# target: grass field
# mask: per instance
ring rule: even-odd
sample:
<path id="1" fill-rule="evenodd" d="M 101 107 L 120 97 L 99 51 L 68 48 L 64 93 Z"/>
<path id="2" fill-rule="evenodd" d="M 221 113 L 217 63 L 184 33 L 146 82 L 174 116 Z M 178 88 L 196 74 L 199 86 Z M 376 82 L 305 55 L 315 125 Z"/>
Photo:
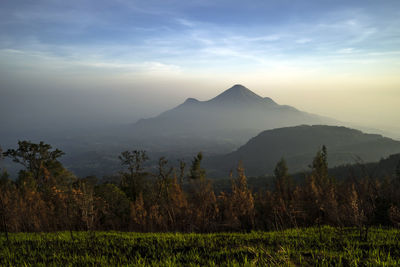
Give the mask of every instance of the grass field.
<path id="1" fill-rule="evenodd" d="M 204 234 L 158 233 L 92 232 L 73 232 L 74 240 L 69 232 L 47 233 L 20 233 L 10 234 L 8 242 L 3 234 L 0 239 L 0 266 L 24 266 L 28 265 L 43 266 L 101 266 L 120 265 L 143 266 L 254 266 L 274 266 L 279 265 L 288 266 L 309 265 L 330 266 L 334 265 L 339 266 L 391 266 L 400 265 L 400 230 L 372 228 L 367 241 L 360 241 L 358 231 L 354 229 L 347 229 L 341 230 L 329 227 L 322 227 L 322 239 L 320 239 L 318 228 L 294 229 L 278 232 L 226 233 Z"/>

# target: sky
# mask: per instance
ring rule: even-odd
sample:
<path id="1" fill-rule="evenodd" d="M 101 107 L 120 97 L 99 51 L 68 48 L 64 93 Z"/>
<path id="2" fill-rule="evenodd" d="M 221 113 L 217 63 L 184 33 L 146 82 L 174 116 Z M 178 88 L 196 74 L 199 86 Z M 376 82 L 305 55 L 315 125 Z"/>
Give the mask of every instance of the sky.
<path id="1" fill-rule="evenodd" d="M 199 0 L 148 0 L 144 1 L 126 0 L 1 0 L 0 5 L 0 123 L 15 131 L 38 128 L 91 126 L 105 124 L 133 122 L 142 117 L 152 116 L 191 97 L 203 100 L 209 99 L 235 84 L 243 84 L 255 93 L 273 98 L 277 103 L 292 105 L 302 110 L 373 128 L 384 130 L 400 137 L 400 1 L 282 0 L 273 1 Z"/>

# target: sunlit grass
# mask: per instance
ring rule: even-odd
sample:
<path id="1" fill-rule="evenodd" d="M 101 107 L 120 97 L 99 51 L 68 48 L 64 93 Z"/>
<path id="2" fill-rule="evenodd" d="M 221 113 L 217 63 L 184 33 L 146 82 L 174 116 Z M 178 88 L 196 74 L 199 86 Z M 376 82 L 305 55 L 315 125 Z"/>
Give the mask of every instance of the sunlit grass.
<path id="1" fill-rule="evenodd" d="M 178 265 L 187 266 L 278 266 L 314 265 L 325 266 L 355 266 L 359 265 L 384 266 L 391 266 L 400 265 L 400 230 L 372 228 L 367 241 L 360 240 L 357 229 L 341 229 L 329 227 L 322 227 L 322 239 L 320 239 L 318 228 L 294 229 L 277 232 L 225 233 L 200 234 L 160 233 L 100 232 L 73 232 L 73 240 L 69 232 L 45 233 L 19 233 L 11 234 L 8 242 L 3 235 L 0 240 L 0 266 L 22 266 L 26 265 L 47 266 L 60 266 L 93 265 L 100 266 L 121 265 L 144 266 L 174 266 Z"/>

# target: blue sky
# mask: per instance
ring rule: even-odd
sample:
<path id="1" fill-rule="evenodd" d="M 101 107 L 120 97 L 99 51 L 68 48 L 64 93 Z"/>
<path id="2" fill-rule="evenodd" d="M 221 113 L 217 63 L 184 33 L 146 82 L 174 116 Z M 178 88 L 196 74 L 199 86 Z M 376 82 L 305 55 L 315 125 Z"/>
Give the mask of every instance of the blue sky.
<path id="1" fill-rule="evenodd" d="M 355 64 L 370 61 L 387 61 L 395 64 L 400 55 L 400 1 L 394 1 L 236 1 L 100 1 L 96 0 L 90 1 L 20 1 L 2 1 L 0 30 L 1 34 L 0 43 L 2 53 L 19 52 L 92 66 L 116 68 L 120 67 L 138 71 L 155 68 L 188 71 L 200 71 L 211 68 L 238 69 L 245 67 L 250 70 L 263 67 L 270 68 L 276 62 L 285 62 L 294 66 L 308 63 L 312 67 L 329 62 L 336 64 L 346 63 Z"/>
<path id="2" fill-rule="evenodd" d="M 397 104 L 400 100 L 400 1 L 330 1 L 326 0 L 304 1 L 216 1 L 202 0 L 190 1 L 154 0 L 140 1 L 118 0 L 113 1 L 95 0 L 64 1 L 56 0 L 2 0 L 0 6 L 0 78 L 3 82 L 2 90 L 22 90 L 29 84 L 31 88 L 51 88 L 55 90 L 84 89 L 100 87 L 107 91 L 111 86 L 129 90 L 133 98 L 151 101 L 151 94 L 160 93 L 164 101 L 149 103 L 164 109 L 190 96 L 205 98 L 211 97 L 234 83 L 242 83 L 261 94 L 312 112 L 378 126 L 400 124 L 395 113 L 400 111 Z M 318 104 L 319 99 L 328 97 L 338 101 L 346 94 L 352 99 L 365 93 L 359 103 L 343 101 L 343 105 L 339 108 L 333 104 Z"/>

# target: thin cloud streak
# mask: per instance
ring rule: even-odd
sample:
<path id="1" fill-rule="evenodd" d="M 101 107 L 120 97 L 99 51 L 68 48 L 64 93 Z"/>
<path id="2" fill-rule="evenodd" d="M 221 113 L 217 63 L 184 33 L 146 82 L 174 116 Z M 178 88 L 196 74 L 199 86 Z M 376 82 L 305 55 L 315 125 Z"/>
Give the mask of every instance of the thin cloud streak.
<path id="1" fill-rule="evenodd" d="M 138 40 L 125 37 L 116 41 L 103 42 L 101 37 L 96 43 L 53 44 L 34 36 L 20 37 L 23 41 L 18 40 L 18 44 L 14 45 L 15 49 L 53 54 L 60 57 L 80 59 L 87 62 L 91 57 L 106 62 L 111 60 L 120 63 L 134 62 L 138 64 L 145 62 L 160 62 L 167 65 L 178 65 L 185 70 L 189 70 L 199 61 L 209 60 L 213 64 L 217 64 L 220 68 L 224 68 L 224 60 L 232 61 L 248 65 L 254 63 L 255 67 L 268 61 L 272 58 L 281 59 L 286 61 L 293 59 L 294 64 L 298 57 L 303 59 L 308 58 L 312 59 L 327 55 L 334 56 L 335 52 L 352 54 L 349 52 L 356 51 L 362 54 L 381 52 L 370 49 L 369 43 L 381 39 L 380 33 L 371 24 L 369 17 L 358 10 L 352 12 L 346 11 L 340 13 L 336 12 L 330 15 L 321 23 L 307 23 L 292 25 L 276 25 L 272 27 L 255 25 L 251 31 L 245 28 L 227 26 L 187 19 L 177 18 L 167 19 L 172 23 L 164 30 L 155 28 L 135 27 L 127 31 L 127 35 L 143 34 L 143 30 L 147 30 L 151 33 Z M 64 21 L 72 21 L 72 17 L 86 17 L 72 14 L 67 16 L 49 15 L 50 19 Z M 19 15 L 27 20 L 36 19 L 43 16 L 39 13 Z M 98 19 L 78 19 L 73 23 L 85 25 L 88 20 L 98 24 Z M 186 29 L 174 29 L 172 25 L 177 24 L 183 25 Z M 219 60 L 214 59 L 217 55 Z"/>

